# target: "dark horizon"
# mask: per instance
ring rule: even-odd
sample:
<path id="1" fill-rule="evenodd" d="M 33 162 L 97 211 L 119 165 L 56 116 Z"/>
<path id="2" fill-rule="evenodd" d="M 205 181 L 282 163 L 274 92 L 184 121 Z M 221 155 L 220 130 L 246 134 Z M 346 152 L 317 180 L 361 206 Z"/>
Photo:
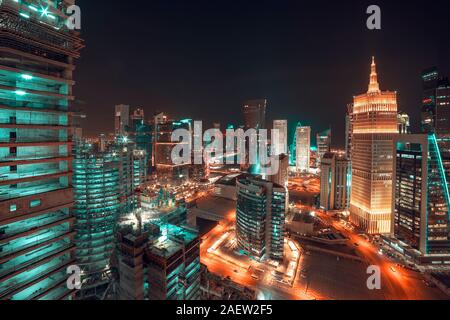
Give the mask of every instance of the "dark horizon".
<path id="1" fill-rule="evenodd" d="M 230 3 L 222 1 L 167 1 L 160 0 L 127 2 L 78 0 L 82 13 L 82 36 L 87 43 L 75 73 L 75 93 L 80 107 L 84 109 L 88 117 L 83 124 L 87 136 L 113 131 L 114 105 L 129 104 L 133 108 L 141 107 L 145 110 L 147 120 L 155 111 L 164 111 L 174 118 L 190 118 L 204 121 L 208 124 L 214 122 L 239 124 L 243 122 L 240 106 L 246 99 L 268 98 L 268 123 L 275 119 L 288 119 L 291 125 L 298 121 L 312 126 L 313 135 L 331 126 L 333 133 L 333 145 L 342 147 L 344 143 L 345 111 L 353 96 L 365 92 L 369 81 L 371 55 L 376 56 L 381 90 L 398 91 L 399 109 L 410 114 L 413 131 L 418 131 L 422 93 L 420 74 L 423 69 L 436 65 L 443 75 L 450 75 L 450 60 L 446 54 L 450 51 L 449 23 L 445 16 L 450 4 L 444 1 L 434 1 L 432 6 L 425 1 L 376 1 L 382 11 L 382 31 L 371 31 L 366 28 L 366 8 L 373 2 L 356 0 L 313 3 L 301 1 L 249 1 L 245 3 Z"/>

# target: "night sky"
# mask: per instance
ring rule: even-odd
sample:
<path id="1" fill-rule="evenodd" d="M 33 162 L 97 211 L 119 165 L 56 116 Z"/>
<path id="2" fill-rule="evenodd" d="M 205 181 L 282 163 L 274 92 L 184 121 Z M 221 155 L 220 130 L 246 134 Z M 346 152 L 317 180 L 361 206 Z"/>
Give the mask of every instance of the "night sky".
<path id="1" fill-rule="evenodd" d="M 381 90 L 397 90 L 399 94 L 399 109 L 411 115 L 414 130 L 419 128 L 421 92 L 421 70 L 435 64 L 443 74 L 450 75 L 450 3 L 444 0 L 414 1 L 393 0 L 385 1 L 342 0 L 338 1 L 292 1 L 276 0 L 266 1 L 140 0 L 127 1 L 89 0 L 76 0 L 82 11 L 82 35 L 86 45 L 75 74 L 77 102 L 87 114 L 88 118 L 83 125 L 87 135 L 113 131 L 114 105 L 122 103 L 144 108 L 147 118 L 157 111 L 164 111 L 174 118 L 189 118 L 205 121 L 205 127 L 214 122 L 239 124 L 243 122 L 240 107 L 244 100 L 259 98 L 268 98 L 268 119 L 290 119 L 292 127 L 298 121 L 313 127 L 313 133 L 332 127 L 334 146 L 344 146 L 345 108 L 354 95 L 366 92 L 369 79 L 371 55 L 376 55 Z M 371 31 L 366 28 L 366 8 L 371 4 L 378 4 L 382 10 L 382 31 Z"/>

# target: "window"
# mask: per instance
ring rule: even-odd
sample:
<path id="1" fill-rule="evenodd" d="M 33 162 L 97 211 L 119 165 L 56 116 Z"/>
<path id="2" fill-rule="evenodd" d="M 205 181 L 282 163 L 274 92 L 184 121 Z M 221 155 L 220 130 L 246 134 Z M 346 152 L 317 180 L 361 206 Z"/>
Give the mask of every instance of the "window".
<path id="1" fill-rule="evenodd" d="M 17 205 L 15 204 L 11 204 L 10 207 L 10 212 L 14 212 L 17 211 Z"/>
<path id="2" fill-rule="evenodd" d="M 36 200 L 32 200 L 30 203 L 30 208 L 34 208 L 40 206 L 41 204 L 41 200 L 39 199 L 34 199 Z"/>

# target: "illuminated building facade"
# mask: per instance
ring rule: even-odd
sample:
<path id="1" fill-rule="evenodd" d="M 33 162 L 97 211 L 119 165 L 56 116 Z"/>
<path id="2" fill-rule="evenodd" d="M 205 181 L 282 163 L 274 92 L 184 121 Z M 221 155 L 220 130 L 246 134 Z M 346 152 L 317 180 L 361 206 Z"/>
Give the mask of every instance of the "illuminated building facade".
<path id="1" fill-rule="evenodd" d="M 257 100 L 250 100 L 245 102 L 242 108 L 244 118 L 244 122 L 245 130 L 251 129 L 255 129 L 257 130 L 262 129 L 266 129 L 266 121 L 267 99 L 259 99 Z"/>
<path id="2" fill-rule="evenodd" d="M 131 124 L 130 129 L 128 132 L 128 138 L 136 144 L 136 150 L 145 152 L 145 160 L 148 173 L 150 173 L 152 165 L 151 161 L 152 153 L 152 130 L 150 124 L 145 121 L 144 117 L 144 113 L 142 109 L 136 109 L 131 118 Z"/>
<path id="3" fill-rule="evenodd" d="M 305 126 L 298 126 L 296 130 L 296 170 L 299 172 L 309 172 L 310 168 L 311 152 L 311 127 Z"/>
<path id="4" fill-rule="evenodd" d="M 450 182 L 450 83 L 447 77 L 440 75 L 437 68 L 431 68 L 424 71 L 422 75 L 423 87 L 422 127 L 422 131 L 429 134 L 433 133 L 435 134 L 439 150 L 442 160 L 447 182 Z"/>
<path id="5" fill-rule="evenodd" d="M 316 140 L 317 152 L 318 164 L 319 166 L 322 158 L 326 153 L 331 151 L 331 129 L 329 129 L 316 135 Z"/>
<path id="6" fill-rule="evenodd" d="M 347 106 L 346 119 L 345 126 L 346 124 L 345 133 L 345 146 L 346 154 L 348 159 L 351 160 L 352 154 L 352 150 L 353 130 L 353 123 L 354 119 L 353 108 L 353 103 Z"/>
<path id="7" fill-rule="evenodd" d="M 125 136 L 130 127 L 130 106 L 121 104 L 122 105 L 116 105 L 115 108 L 115 135 L 118 136 Z"/>
<path id="8" fill-rule="evenodd" d="M 351 221 L 359 228 L 371 234 L 380 234 L 389 233 L 391 229 L 392 174 L 393 168 L 393 157 L 392 146 L 393 136 L 398 133 L 397 122 L 397 92 L 381 91 L 378 82 L 375 61 L 374 57 L 372 61 L 369 89 L 367 93 L 354 97 L 353 112 L 352 153 L 352 175 L 350 217 Z"/>
<path id="9" fill-rule="evenodd" d="M 77 264 L 83 270 L 81 297 L 85 298 L 92 295 L 98 296 L 109 282 L 110 260 L 114 248 L 115 232 L 118 219 L 123 207 L 122 199 L 122 183 L 120 157 L 111 153 L 96 152 L 90 144 L 78 143 L 73 164 L 74 171 L 73 182 L 75 197 L 75 204 L 73 209 L 76 219 L 76 228 Z"/>
<path id="10" fill-rule="evenodd" d="M 279 260 L 283 260 L 284 250 L 286 204 L 287 191 L 285 187 L 274 183 L 256 178 L 248 178 L 237 181 L 237 192 L 236 233 L 238 248 L 250 256 L 260 260 L 266 259 Z"/>
<path id="11" fill-rule="evenodd" d="M 286 154 L 282 154 L 278 156 L 278 160 L 279 166 L 278 171 L 273 175 L 269 175 L 266 179 L 276 184 L 287 187 L 288 186 L 289 172 L 289 159 L 287 155 Z"/>
<path id="12" fill-rule="evenodd" d="M 273 129 L 278 130 L 279 134 L 279 141 L 276 141 L 272 142 L 273 144 L 274 151 L 274 155 L 288 154 L 288 121 L 286 120 L 274 120 L 273 125 Z"/>
<path id="13" fill-rule="evenodd" d="M 53 300 L 73 298 L 75 292 L 66 286 L 67 275 L 66 268 L 75 263 L 74 226 L 75 221 L 70 211 L 73 202 L 70 123 L 69 107 L 74 99 L 72 93 L 74 64 L 83 45 L 78 35 L 65 26 L 66 8 L 70 1 L 21 1 L 3 0 L 0 6 L 0 206 L 0 300 Z"/>
<path id="14" fill-rule="evenodd" d="M 324 210 L 343 210 L 348 209 L 350 196 L 349 182 L 350 178 L 350 166 L 349 161 L 344 154 L 328 152 L 322 157 L 320 179 L 320 207 Z"/>
<path id="15" fill-rule="evenodd" d="M 392 234 L 401 242 L 398 246 L 407 257 L 419 264 L 444 265 L 450 264 L 450 199 L 447 178 L 443 164 L 442 157 L 435 133 L 416 135 L 399 135 L 394 140 L 394 148 L 395 154 L 393 200 L 392 206 L 393 218 Z"/>
<path id="16" fill-rule="evenodd" d="M 192 133 L 192 125 L 191 120 L 186 120 L 178 121 L 168 120 L 165 116 L 162 120 L 158 121 L 155 125 L 154 149 L 156 170 L 160 181 L 164 181 L 174 183 L 179 183 L 188 179 L 189 177 L 189 165 L 183 164 L 179 165 L 172 162 L 172 151 L 174 147 L 180 144 L 189 144 L 189 141 L 177 142 L 172 142 L 172 132 L 178 129 L 185 129 Z"/>
<path id="17" fill-rule="evenodd" d="M 426 70 L 422 72 L 423 93 L 422 116 L 422 131 L 426 133 L 433 132 L 439 134 L 445 133 L 449 131 L 450 123 L 450 83 L 448 78 L 440 76 L 438 69 L 434 67 Z"/>

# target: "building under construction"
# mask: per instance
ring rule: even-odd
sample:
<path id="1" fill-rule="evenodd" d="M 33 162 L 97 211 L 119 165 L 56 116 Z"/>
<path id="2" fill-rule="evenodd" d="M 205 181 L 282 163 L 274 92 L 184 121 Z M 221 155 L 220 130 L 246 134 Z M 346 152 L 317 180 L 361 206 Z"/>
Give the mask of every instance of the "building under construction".
<path id="1" fill-rule="evenodd" d="M 83 141 L 76 142 L 75 152 L 73 185 L 75 194 L 75 203 L 74 210 L 76 221 L 76 228 L 77 264 L 82 270 L 82 289 L 79 294 L 81 299 L 102 297 L 104 290 L 111 282 L 111 259 L 115 244 L 115 237 L 119 216 L 126 215 L 135 210 L 138 204 L 138 194 L 135 190 L 144 182 L 146 168 L 145 157 L 139 151 L 134 149 L 134 143 L 123 142 L 120 138 L 120 143 L 111 144 L 106 151 L 101 152 L 97 146 Z"/>
<path id="2" fill-rule="evenodd" d="M 118 234 L 118 249 L 117 253 L 118 275 L 118 298 L 122 300 L 200 300 L 200 240 L 197 230 L 187 226 L 178 226 L 164 222 L 160 219 L 153 220 L 138 211 L 126 217 L 122 217 Z"/>
<path id="3" fill-rule="evenodd" d="M 4 0 L 0 2 L 0 299 L 17 300 L 48 300 L 71 299 L 75 292 L 67 287 L 67 267 L 75 263 L 74 218 L 70 210 L 73 204 L 71 138 L 71 121 L 70 108 L 74 99 L 72 88 L 74 84 L 73 75 L 76 60 L 83 45 L 76 32 L 68 29 L 65 24 L 67 7 L 76 1 L 70 0 L 38 1 L 34 0 L 22 1 Z"/>

